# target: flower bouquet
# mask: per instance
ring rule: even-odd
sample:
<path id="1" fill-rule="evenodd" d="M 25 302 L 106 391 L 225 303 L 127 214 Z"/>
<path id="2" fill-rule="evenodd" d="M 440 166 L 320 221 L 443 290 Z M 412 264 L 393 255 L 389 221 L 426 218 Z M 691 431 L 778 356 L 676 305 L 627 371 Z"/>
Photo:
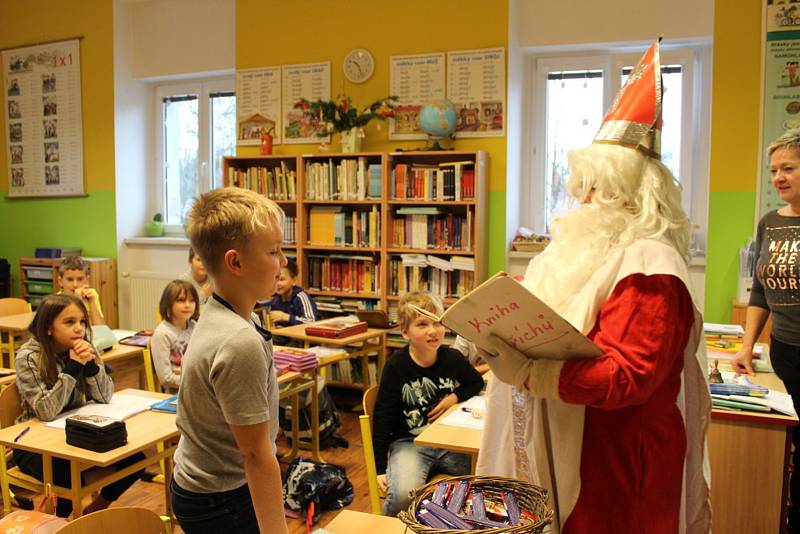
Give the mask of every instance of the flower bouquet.
<path id="1" fill-rule="evenodd" d="M 337 96 L 336 100 L 326 101 L 321 100 L 311 101 L 304 98 L 295 103 L 294 108 L 301 110 L 313 120 L 317 126 L 315 134 L 319 137 L 327 136 L 337 132 L 342 133 L 343 152 L 356 152 L 361 140 L 365 135 L 363 129 L 372 119 L 384 120 L 394 115 L 396 96 L 389 96 L 375 101 L 361 111 L 355 107 L 348 96 Z"/>

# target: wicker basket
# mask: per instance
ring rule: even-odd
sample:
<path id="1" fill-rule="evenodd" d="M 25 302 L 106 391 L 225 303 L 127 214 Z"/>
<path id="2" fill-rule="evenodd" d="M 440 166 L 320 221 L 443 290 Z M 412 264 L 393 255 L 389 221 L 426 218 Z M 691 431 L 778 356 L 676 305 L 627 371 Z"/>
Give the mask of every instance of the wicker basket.
<path id="1" fill-rule="evenodd" d="M 468 475 L 432 481 L 412 491 L 412 500 L 407 511 L 401 511 L 398 516 L 413 532 L 420 534 L 540 534 L 552 521 L 553 513 L 548 504 L 548 491 L 535 485 L 508 478 Z M 487 528 L 472 530 L 446 530 L 430 527 L 419 522 L 416 517 L 416 512 L 421 503 L 432 496 L 436 486 L 442 482 L 456 482 L 464 479 L 471 483 L 470 489 L 481 489 L 487 496 L 491 495 L 498 500 L 502 491 L 512 491 L 516 496 L 520 507 L 537 516 L 535 522 L 524 520 L 518 525 L 501 528 Z"/>
<path id="2" fill-rule="evenodd" d="M 540 252 L 544 250 L 549 243 L 550 242 L 543 242 L 521 241 L 514 241 L 512 243 L 514 250 L 522 252 Z"/>

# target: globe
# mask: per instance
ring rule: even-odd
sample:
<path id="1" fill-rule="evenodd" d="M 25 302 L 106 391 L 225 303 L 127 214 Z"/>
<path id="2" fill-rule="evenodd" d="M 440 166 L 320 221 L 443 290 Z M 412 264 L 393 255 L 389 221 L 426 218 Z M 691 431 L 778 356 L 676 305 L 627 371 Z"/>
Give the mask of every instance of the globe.
<path id="1" fill-rule="evenodd" d="M 457 125 L 457 114 L 452 102 L 446 99 L 432 101 L 420 109 L 419 120 L 420 128 L 432 137 L 439 138 L 449 137 L 455 130 Z"/>

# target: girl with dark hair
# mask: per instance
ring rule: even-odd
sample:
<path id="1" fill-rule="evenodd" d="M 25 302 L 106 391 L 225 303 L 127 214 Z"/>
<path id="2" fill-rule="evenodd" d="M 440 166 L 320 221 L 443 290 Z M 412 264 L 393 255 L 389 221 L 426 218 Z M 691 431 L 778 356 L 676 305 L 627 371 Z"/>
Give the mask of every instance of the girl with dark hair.
<path id="1" fill-rule="evenodd" d="M 71 294 L 49 295 L 41 303 L 29 328 L 32 338 L 21 347 L 15 358 L 16 382 L 20 394 L 22 413 L 15 422 L 20 423 L 33 418 L 48 421 L 55 419 L 63 412 L 82 406 L 89 400 L 100 403 L 110 403 L 114 389 L 113 383 L 106 373 L 92 344 L 87 312 L 80 299 Z M 107 485 L 84 510 L 84 514 L 106 508 L 140 477 L 140 471 Z M 41 480 L 43 479 L 43 464 L 41 455 L 17 449 L 14 456 L 20 471 Z M 52 462 L 54 484 L 67 488 L 71 487 L 70 466 L 67 460 L 54 458 Z M 55 514 L 66 518 L 72 511 L 72 500 L 59 498 Z M 112 465 L 118 470 L 144 459 L 143 453 L 138 453 Z"/>
<path id="2" fill-rule="evenodd" d="M 153 362 L 160 384 L 165 391 L 171 393 L 177 393 L 181 379 L 181 363 L 199 315 L 199 302 L 198 293 L 193 284 L 184 280 L 172 280 L 164 289 L 160 300 L 159 309 L 162 320 L 156 328 L 151 339 L 151 351 Z"/>

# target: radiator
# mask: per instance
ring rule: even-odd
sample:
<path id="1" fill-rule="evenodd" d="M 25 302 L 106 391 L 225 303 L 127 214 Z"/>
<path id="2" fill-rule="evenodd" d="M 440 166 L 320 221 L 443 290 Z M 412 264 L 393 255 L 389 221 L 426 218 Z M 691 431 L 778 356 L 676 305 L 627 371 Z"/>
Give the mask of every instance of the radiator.
<path id="1" fill-rule="evenodd" d="M 129 310 L 130 324 L 129 329 L 136 330 L 153 329 L 157 324 L 157 313 L 160 298 L 164 288 L 169 282 L 175 279 L 174 273 L 169 273 L 146 271 L 128 273 L 130 287 Z"/>

